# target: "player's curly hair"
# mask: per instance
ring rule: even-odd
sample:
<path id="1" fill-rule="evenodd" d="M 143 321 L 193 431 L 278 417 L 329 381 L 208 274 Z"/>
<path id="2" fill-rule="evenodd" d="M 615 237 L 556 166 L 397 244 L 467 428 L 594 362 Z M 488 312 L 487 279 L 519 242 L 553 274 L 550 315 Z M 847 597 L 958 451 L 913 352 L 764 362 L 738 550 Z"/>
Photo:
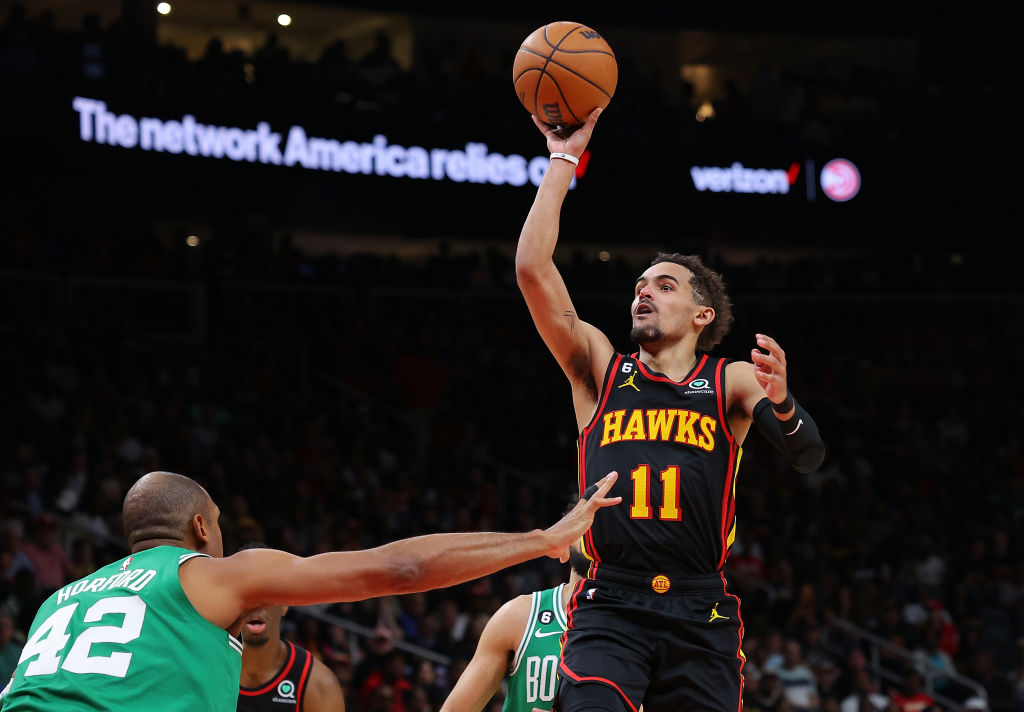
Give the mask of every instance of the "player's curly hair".
<path id="1" fill-rule="evenodd" d="M 676 253 L 660 252 L 650 261 L 650 266 L 663 262 L 675 263 L 685 267 L 693 274 L 689 282 L 694 300 L 699 305 L 713 307 L 716 316 L 699 334 L 696 349 L 703 351 L 710 351 L 723 340 L 730 330 L 734 320 L 732 305 L 723 277 L 717 272 L 706 266 L 699 256 Z"/>

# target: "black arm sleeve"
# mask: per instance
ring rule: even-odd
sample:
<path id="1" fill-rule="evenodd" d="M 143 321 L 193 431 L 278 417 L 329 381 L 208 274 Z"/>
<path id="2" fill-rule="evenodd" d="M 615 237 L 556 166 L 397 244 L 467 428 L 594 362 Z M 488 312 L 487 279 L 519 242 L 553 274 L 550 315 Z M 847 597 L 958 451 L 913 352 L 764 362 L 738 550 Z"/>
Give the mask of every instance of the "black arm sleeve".
<path id="1" fill-rule="evenodd" d="M 815 422 L 799 403 L 794 400 L 795 412 L 790 420 L 780 421 L 774 414 L 771 401 L 765 396 L 755 407 L 753 413 L 753 420 L 757 428 L 774 447 L 784 454 L 788 463 L 797 471 L 803 473 L 811 472 L 819 468 L 825 458 L 825 446 Z"/>

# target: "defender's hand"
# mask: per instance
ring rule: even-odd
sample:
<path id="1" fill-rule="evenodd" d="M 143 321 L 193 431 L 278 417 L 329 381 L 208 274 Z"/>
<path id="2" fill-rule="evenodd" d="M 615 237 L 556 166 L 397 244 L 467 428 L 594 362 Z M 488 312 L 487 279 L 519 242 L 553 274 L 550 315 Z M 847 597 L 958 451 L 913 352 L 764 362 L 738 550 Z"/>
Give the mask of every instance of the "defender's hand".
<path id="1" fill-rule="evenodd" d="M 586 499 L 586 491 L 583 498 L 558 522 L 543 532 L 551 541 L 551 548 L 547 555 L 564 563 L 569 560 L 569 547 L 583 535 L 591 526 L 596 512 L 600 508 L 621 503 L 621 497 L 604 497 L 617 480 L 617 472 L 613 471 L 599 481 L 595 492 Z"/>

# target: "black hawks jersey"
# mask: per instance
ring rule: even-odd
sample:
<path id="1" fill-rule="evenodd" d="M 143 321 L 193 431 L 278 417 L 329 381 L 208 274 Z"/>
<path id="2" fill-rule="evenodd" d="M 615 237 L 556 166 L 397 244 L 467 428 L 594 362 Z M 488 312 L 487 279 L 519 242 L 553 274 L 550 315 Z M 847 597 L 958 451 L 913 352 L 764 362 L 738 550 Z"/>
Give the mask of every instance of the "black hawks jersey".
<path id="1" fill-rule="evenodd" d="M 307 650 L 286 640 L 288 655 L 282 668 L 268 683 L 258 688 L 247 688 L 240 685 L 237 707 L 237 712 L 302 712 L 305 693 L 314 658 Z"/>
<path id="2" fill-rule="evenodd" d="M 591 576 L 602 563 L 645 572 L 685 574 L 713 574 L 723 569 L 735 535 L 735 478 L 742 451 L 728 427 L 725 410 L 725 360 L 700 353 L 694 370 L 680 383 L 647 369 L 636 355 L 615 354 L 607 370 L 597 412 L 578 438 L 580 492 L 613 470 L 620 475 L 608 496 L 623 496 L 621 505 L 600 509 L 582 543 L 592 562 Z"/>

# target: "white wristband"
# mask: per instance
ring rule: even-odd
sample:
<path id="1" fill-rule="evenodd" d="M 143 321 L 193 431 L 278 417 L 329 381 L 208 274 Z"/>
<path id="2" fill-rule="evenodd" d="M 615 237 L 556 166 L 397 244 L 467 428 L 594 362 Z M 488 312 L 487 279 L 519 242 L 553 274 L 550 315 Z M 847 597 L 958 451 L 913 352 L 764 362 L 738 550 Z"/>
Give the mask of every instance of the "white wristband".
<path id="1" fill-rule="evenodd" d="M 570 154 L 559 152 L 555 152 L 550 154 L 550 159 L 562 159 L 567 161 L 577 166 L 579 165 L 579 159 L 574 156 Z"/>

